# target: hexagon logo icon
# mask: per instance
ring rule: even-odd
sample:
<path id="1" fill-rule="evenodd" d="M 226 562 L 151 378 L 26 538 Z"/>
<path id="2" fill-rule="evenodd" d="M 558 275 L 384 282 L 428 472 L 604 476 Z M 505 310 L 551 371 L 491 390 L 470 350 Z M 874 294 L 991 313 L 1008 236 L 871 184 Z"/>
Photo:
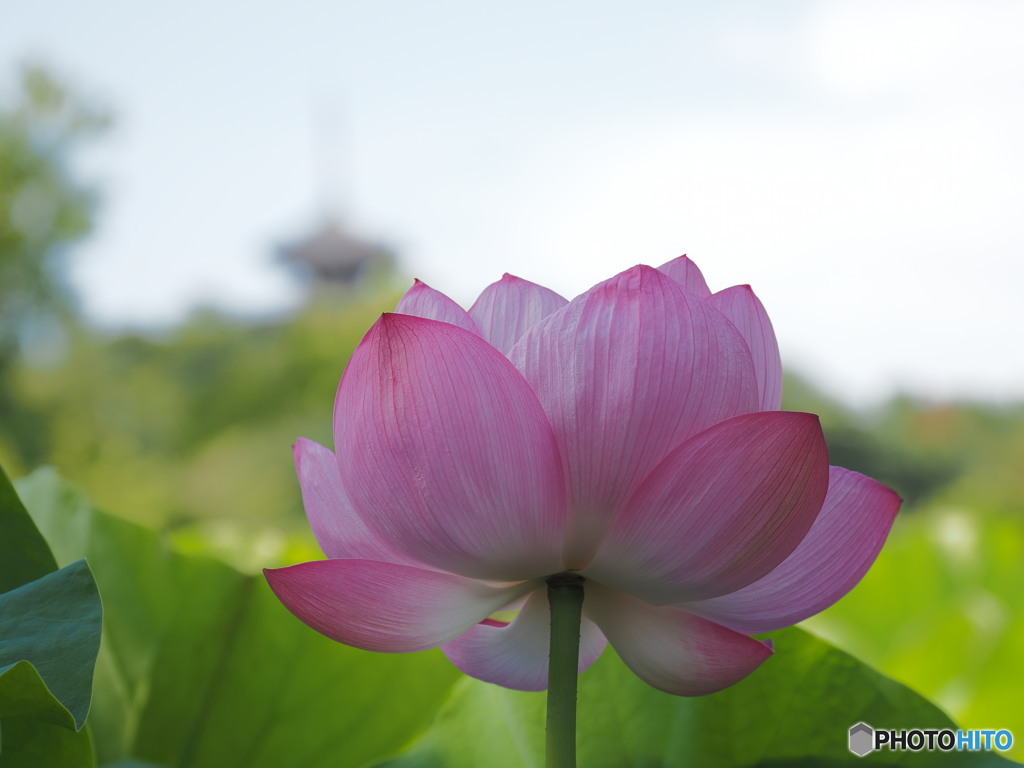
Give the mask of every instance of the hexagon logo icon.
<path id="1" fill-rule="evenodd" d="M 849 728 L 849 742 L 848 747 L 851 752 L 859 757 L 863 757 L 873 751 L 873 728 L 862 721 Z"/>

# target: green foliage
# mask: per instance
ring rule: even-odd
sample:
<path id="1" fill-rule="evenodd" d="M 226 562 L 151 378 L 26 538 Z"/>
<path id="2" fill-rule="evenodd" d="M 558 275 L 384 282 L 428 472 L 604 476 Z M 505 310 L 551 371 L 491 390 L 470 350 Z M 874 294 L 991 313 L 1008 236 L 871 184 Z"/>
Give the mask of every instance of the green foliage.
<path id="1" fill-rule="evenodd" d="M 62 483 L 52 471 L 39 471 L 19 484 L 31 514 L 61 563 L 89 556 L 106 606 L 102 645 L 96 667 L 95 700 L 89 722 L 100 764 L 113 768 L 157 768 L 164 766 L 271 768 L 364 765 L 372 761 L 391 766 L 538 766 L 542 758 L 544 696 L 510 691 L 459 676 L 438 652 L 404 655 L 369 654 L 332 643 L 293 618 L 273 597 L 261 576 L 246 576 L 210 558 L 181 555 L 155 532 L 96 511 L 80 493 Z M 580 764 L 590 766 L 667 766 L 684 764 L 726 768 L 754 766 L 843 766 L 857 764 L 845 747 L 848 727 L 861 720 L 878 727 L 952 728 L 947 716 L 916 694 L 798 628 L 772 634 L 778 653 L 749 678 L 721 694 L 694 699 L 669 696 L 642 684 L 610 651 L 580 680 Z M 882 753 L 872 757 L 873 765 L 1007 766 L 994 755 Z M 43 768 L 92 764 L 43 755 L 34 762 L 9 763 Z"/>
<path id="2" fill-rule="evenodd" d="M 846 749 L 848 728 L 862 721 L 879 728 L 954 728 L 949 718 L 926 700 L 804 631 L 794 628 L 772 634 L 777 653 L 751 676 L 721 693 L 699 698 L 676 697 L 656 691 L 641 681 L 609 650 L 580 678 L 578 748 L 579 765 L 594 768 L 697 766 L 704 768 L 751 768 L 755 766 L 851 766 L 863 763 Z M 380 764 L 389 768 L 477 768 L 542 768 L 544 748 L 544 694 L 514 692 L 467 678 L 456 687 L 433 728 L 403 757 Z M 913 766 L 1010 766 L 1006 761 L 988 754 L 879 752 L 869 758 L 872 765 Z"/>
<path id="3" fill-rule="evenodd" d="M 0 653 L 0 718 L 14 715 L 31 716 L 75 730 L 83 727 L 91 700 L 93 668 L 99 646 L 102 611 L 98 592 L 89 567 L 84 560 L 78 560 L 62 569 L 0 595 L 0 634 L 5 638 Z"/>
<path id="4" fill-rule="evenodd" d="M 246 576 L 213 559 L 180 555 L 154 532 L 94 510 L 81 494 L 62 484 L 51 471 L 42 471 L 25 480 L 20 486 L 30 511 L 61 563 L 86 555 L 93 563 L 106 611 L 90 724 L 101 764 L 126 760 L 195 768 L 281 768 L 285 766 L 356 766 L 396 751 L 425 726 L 458 674 L 438 652 L 392 656 L 367 653 L 337 645 L 294 619 L 272 595 L 262 576 Z"/>
<path id="5" fill-rule="evenodd" d="M 64 364 L 46 368 L 20 367 L 14 384 L 22 406 L 47 415 L 44 458 L 91 491 L 101 506 L 123 512 L 144 523 L 195 540 L 190 528 L 209 538 L 227 523 L 271 543 L 256 558 L 246 552 L 238 560 L 248 567 L 278 563 L 291 532 L 308 535 L 288 448 L 299 435 L 331 444 L 331 403 L 342 371 L 355 344 L 384 308 L 393 306 L 394 298 L 386 294 L 351 300 L 338 307 L 314 307 L 288 322 L 253 325 L 204 313 L 163 339 L 131 335 L 109 339 L 85 333 L 75 337 Z M 23 436 L 14 434 L 7 446 L 8 457 L 25 470 L 32 466 L 31 456 L 18 451 Z"/>
<path id="6" fill-rule="evenodd" d="M 47 426 L 46 414 L 27 407 L 13 390 L 11 371 L 31 336 L 57 339 L 74 321 L 73 299 L 66 284 L 65 251 L 91 229 L 96 205 L 96 191 L 78 181 L 72 165 L 80 146 L 106 129 L 107 115 L 77 95 L 40 65 L 27 65 L 21 70 L 16 92 L 7 104 L 0 104 L 0 423 L 17 437 L 18 452 L 32 464 L 42 460 L 46 452 L 43 436 Z M 10 467 L 9 456 L 4 457 L 3 440 L 0 436 L 0 457 Z"/>
<path id="7" fill-rule="evenodd" d="M 0 740 L 0 768 L 93 768 L 95 762 L 93 747 L 88 728 L 77 732 L 42 720 L 30 717 L 9 717 L 0 721 Z"/>
<path id="8" fill-rule="evenodd" d="M 99 646 L 102 610 L 96 584 L 85 560 L 79 560 L 59 570 L 46 544 L 14 492 L 5 474 L 0 473 L 0 551 L 0 605 L 0 766 L 87 768 L 94 764 L 90 736 L 82 729 L 90 706 L 93 671 Z"/>
<path id="9" fill-rule="evenodd" d="M 1024 404 L 932 403 L 900 395 L 869 411 L 855 411 L 822 394 L 797 376 L 786 376 L 784 408 L 819 413 L 829 447 L 831 463 L 857 470 L 893 487 L 904 499 L 910 510 L 936 500 L 956 499 L 960 503 L 1001 514 L 1010 513 L 1024 517 L 1024 496 L 1019 468 L 1024 465 Z"/>
<path id="10" fill-rule="evenodd" d="M 7 475 L 0 469 L 0 527 L 5 532 L 0 538 L 0 593 L 8 591 L 57 570 L 57 565 L 48 546 L 21 502 Z"/>
<path id="11" fill-rule="evenodd" d="M 872 570 L 852 593 L 823 614 L 808 620 L 807 624 L 874 666 L 948 708 L 965 728 L 1008 728 L 1018 735 L 1024 734 L 1024 711 L 1019 706 L 1024 670 L 1024 612 L 1019 590 L 1024 581 L 1024 528 L 1019 520 L 1006 517 L 989 518 L 969 509 L 935 506 L 901 518 Z M 1019 739 L 1010 754 L 1024 756 Z"/>
<path id="12" fill-rule="evenodd" d="M 966 728 L 1005 727 L 1024 734 L 1024 712 L 1018 705 L 1024 673 L 1024 610 L 1019 591 L 1024 581 L 1024 425 L 1024 407 L 1017 405 L 928 403 L 901 396 L 870 413 L 858 413 L 841 407 L 797 381 L 788 381 L 787 407 L 821 411 L 832 461 L 871 474 L 889 483 L 908 500 L 876 564 L 852 593 L 806 625 L 882 671 L 943 705 Z M 1011 756 L 1024 758 L 1024 739 L 1017 738 Z M 845 452 L 852 433 L 858 452 Z M 930 475 L 928 488 L 915 482 Z"/>
<path id="13" fill-rule="evenodd" d="M 0 107 L 0 360 L 8 359 L 17 344 L 23 321 L 35 315 L 66 311 L 70 298 L 58 271 L 61 248 L 89 232 L 95 204 L 95 191 L 74 181 L 70 166 L 71 155 L 81 143 L 103 131 L 109 120 L 104 112 L 85 102 L 40 65 L 24 66 L 14 104 Z"/>

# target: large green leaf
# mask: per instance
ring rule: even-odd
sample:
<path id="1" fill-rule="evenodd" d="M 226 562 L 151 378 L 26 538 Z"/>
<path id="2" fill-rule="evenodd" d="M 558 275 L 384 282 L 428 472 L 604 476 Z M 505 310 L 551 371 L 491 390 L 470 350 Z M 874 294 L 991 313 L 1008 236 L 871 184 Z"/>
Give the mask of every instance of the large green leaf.
<path id="1" fill-rule="evenodd" d="M 1008 762 L 989 754 L 876 752 L 863 762 L 847 750 L 849 728 L 862 720 L 877 728 L 954 728 L 947 716 L 914 692 L 862 665 L 853 658 L 805 632 L 794 628 L 773 634 L 777 654 L 744 681 L 720 693 L 700 698 L 675 697 L 652 689 L 633 675 L 610 650 L 580 678 L 579 709 L 579 765 L 594 768 L 697 766 L 701 768 L 743 768 L 785 766 L 829 768 L 858 765 L 925 766 L 1009 766 Z M 393 768 L 452 768 L 486 766 L 490 768 L 542 768 L 545 694 L 519 693 L 467 679 L 457 686 L 433 728 L 401 758 L 381 764 Z"/>
<path id="2" fill-rule="evenodd" d="M 47 544 L 23 506 L 5 472 L 0 467 L 0 530 L 3 534 L 0 538 L 0 593 L 6 592 L 57 570 L 56 562 Z"/>
<path id="3" fill-rule="evenodd" d="M 19 484 L 28 508 L 61 563 L 88 555 L 104 600 L 106 613 L 90 723 L 101 763 L 141 760 L 163 766 L 265 768 L 357 766 L 399 750 L 427 724 L 458 675 L 438 652 L 393 656 L 364 653 L 333 643 L 294 619 L 272 595 L 262 576 L 250 577 L 212 559 L 180 555 L 149 530 L 93 510 L 82 495 L 62 484 L 51 471 L 42 471 Z"/>
<path id="4" fill-rule="evenodd" d="M 0 768 L 92 768 L 95 764 L 92 744 L 88 728 L 76 731 L 28 716 L 4 718 L 1 725 Z"/>
<path id="5" fill-rule="evenodd" d="M 86 768 L 95 764 L 89 732 L 81 730 L 89 710 L 94 669 L 100 637 L 102 609 L 96 585 L 84 559 L 59 570 L 47 544 L 23 506 L 6 475 L 0 470 L 0 617 L 0 765 L 4 768 Z"/>
<path id="6" fill-rule="evenodd" d="M 91 701 L 93 670 L 99 646 L 102 617 L 101 605 L 95 582 L 85 560 L 81 560 L 0 596 L 0 717 L 31 716 L 74 730 L 82 729 Z"/>

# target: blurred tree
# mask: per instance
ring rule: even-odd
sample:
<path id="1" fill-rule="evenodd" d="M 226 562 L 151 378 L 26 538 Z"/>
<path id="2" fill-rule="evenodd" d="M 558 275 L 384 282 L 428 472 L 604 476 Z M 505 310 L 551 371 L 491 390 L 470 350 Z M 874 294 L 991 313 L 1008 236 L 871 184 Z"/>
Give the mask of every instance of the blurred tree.
<path id="1" fill-rule="evenodd" d="M 96 201 L 96 190 L 75 180 L 70 162 L 79 145 L 105 131 L 110 119 L 105 111 L 84 101 L 39 64 L 24 66 L 13 105 L 0 106 L 0 209 L 4 214 L 0 222 L 0 359 L 9 359 L 15 352 L 25 319 L 41 314 L 65 316 L 71 309 L 71 295 L 61 270 L 61 259 L 67 246 L 85 235 L 91 228 Z"/>
<path id="2" fill-rule="evenodd" d="M 826 396 L 797 375 L 786 374 L 783 408 L 819 414 L 829 451 L 830 462 L 865 474 L 887 484 L 899 493 L 909 508 L 919 505 L 953 482 L 970 462 L 973 455 L 949 434 L 924 436 L 922 425 L 928 422 L 927 415 L 935 410 L 910 398 L 896 397 L 874 412 L 856 412 Z M 960 413 L 951 405 L 948 410 Z"/>
<path id="3" fill-rule="evenodd" d="M 82 99 L 40 64 L 28 64 L 21 69 L 14 93 L 0 105 L 0 417 L 10 440 L 17 442 L 30 459 L 39 459 L 46 448 L 41 416 L 16 405 L 11 388 L 11 369 L 31 329 L 57 330 L 75 321 L 74 305 L 63 267 L 67 247 L 91 230 L 97 199 L 96 190 L 77 181 L 71 162 L 82 144 L 101 134 L 109 126 L 108 112 Z"/>
<path id="4" fill-rule="evenodd" d="M 157 336 L 133 333 L 111 336 L 86 328 L 72 336 L 64 360 L 53 366 L 17 365 L 12 379 L 20 407 L 46 416 L 46 453 L 39 461 L 27 456 L 18 443 L 5 459 L 20 474 L 42 463 L 54 464 L 72 480 L 95 492 L 98 504 L 165 531 L 230 523 L 253 532 L 306 531 L 289 445 L 300 435 L 331 445 L 331 402 L 349 355 L 381 311 L 393 308 L 398 296 L 387 291 L 354 295 L 335 305 L 315 304 L 282 321 L 256 323 L 202 309 L 186 322 Z"/>

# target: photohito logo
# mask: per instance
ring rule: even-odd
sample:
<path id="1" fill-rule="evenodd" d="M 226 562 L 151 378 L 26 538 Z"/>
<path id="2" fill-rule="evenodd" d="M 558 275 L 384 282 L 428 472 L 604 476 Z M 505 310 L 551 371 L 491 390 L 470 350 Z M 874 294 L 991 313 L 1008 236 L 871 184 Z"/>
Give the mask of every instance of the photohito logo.
<path id="1" fill-rule="evenodd" d="M 848 750 L 861 758 L 876 750 L 907 751 L 1005 751 L 1011 749 L 1014 735 L 1007 729 L 995 730 L 908 729 L 896 730 L 875 729 L 862 721 L 849 728 Z"/>

